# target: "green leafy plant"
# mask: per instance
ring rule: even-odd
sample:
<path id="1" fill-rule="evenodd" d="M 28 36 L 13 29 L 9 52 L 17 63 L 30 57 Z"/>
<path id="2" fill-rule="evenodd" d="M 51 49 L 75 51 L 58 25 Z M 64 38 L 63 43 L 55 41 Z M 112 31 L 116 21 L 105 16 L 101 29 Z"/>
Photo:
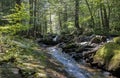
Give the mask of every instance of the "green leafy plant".
<path id="1" fill-rule="evenodd" d="M 29 23 L 26 22 L 29 22 L 30 16 L 27 10 L 29 7 L 27 6 L 23 3 L 20 4 L 22 5 L 17 5 L 17 3 L 14 9 L 12 9 L 13 13 L 5 16 L 3 18 L 8 20 L 9 24 L 8 24 L 4 26 L 0 26 L 0 31 L 5 34 L 15 34 L 15 33 L 23 30 L 27 30 L 29 27 L 30 26 Z"/>

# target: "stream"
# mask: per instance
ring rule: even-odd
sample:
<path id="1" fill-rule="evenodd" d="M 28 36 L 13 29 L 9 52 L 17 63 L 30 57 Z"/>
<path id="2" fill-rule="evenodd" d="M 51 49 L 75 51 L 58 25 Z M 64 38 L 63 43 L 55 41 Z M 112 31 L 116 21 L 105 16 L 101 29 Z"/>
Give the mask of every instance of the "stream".
<path id="1" fill-rule="evenodd" d="M 51 47 L 47 48 L 49 54 L 51 54 L 53 58 L 60 62 L 61 63 L 62 63 L 65 68 L 65 71 L 73 78 L 73 77 L 76 78 L 113 78 L 109 76 L 109 72 L 106 72 L 99 69 L 98 71 L 98 69 L 94 69 L 89 67 L 84 66 L 84 64 L 82 64 L 82 60 L 80 63 L 77 62 L 71 57 L 67 54 L 63 52 L 62 53 L 62 49 L 55 46 L 56 47 Z"/>

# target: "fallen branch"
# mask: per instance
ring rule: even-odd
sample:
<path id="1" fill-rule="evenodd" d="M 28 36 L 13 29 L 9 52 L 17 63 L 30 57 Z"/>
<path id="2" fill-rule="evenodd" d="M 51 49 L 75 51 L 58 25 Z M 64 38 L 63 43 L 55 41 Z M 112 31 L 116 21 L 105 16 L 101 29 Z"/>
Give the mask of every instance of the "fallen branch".
<path id="1" fill-rule="evenodd" d="M 89 56 L 91 54 L 97 53 L 95 52 L 102 46 L 100 45 L 99 45 L 97 46 L 90 51 L 84 51 L 83 53 L 83 57 Z"/>

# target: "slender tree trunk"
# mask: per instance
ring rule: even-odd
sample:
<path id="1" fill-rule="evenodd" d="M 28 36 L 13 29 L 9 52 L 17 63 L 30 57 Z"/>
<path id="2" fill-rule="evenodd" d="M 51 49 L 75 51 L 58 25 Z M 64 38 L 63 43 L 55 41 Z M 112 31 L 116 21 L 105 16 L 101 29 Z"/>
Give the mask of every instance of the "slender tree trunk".
<path id="1" fill-rule="evenodd" d="M 105 26 L 104 24 L 105 27 L 103 27 L 109 31 L 109 22 L 106 9 L 104 5 L 103 7 L 104 15 L 104 22 Z"/>
<path id="2" fill-rule="evenodd" d="M 47 17 L 45 15 L 44 24 L 45 24 L 44 27 L 44 36 L 47 32 Z"/>
<path id="3" fill-rule="evenodd" d="M 52 22 L 51 11 L 50 12 L 50 25 L 49 29 L 50 27 L 50 32 L 53 33 L 52 28 Z"/>
<path id="4" fill-rule="evenodd" d="M 103 8 L 101 4 L 100 6 L 100 11 L 101 17 L 101 21 L 102 29 L 104 26 L 104 19 L 103 12 Z"/>
<path id="5" fill-rule="evenodd" d="M 67 5 L 65 3 L 64 12 L 64 29 L 67 30 L 68 30 L 67 22 L 68 20 L 67 9 Z"/>
<path id="6" fill-rule="evenodd" d="M 92 11 L 88 2 L 88 0 L 85 0 L 89 11 L 91 16 L 92 24 L 93 26 L 91 27 L 95 27 L 94 17 L 93 16 Z"/>
<path id="7" fill-rule="evenodd" d="M 59 21 L 60 33 L 62 30 L 62 24 L 61 17 L 61 13 L 59 11 Z"/>
<path id="8" fill-rule="evenodd" d="M 34 0 L 34 8 L 33 6 L 34 10 L 34 21 L 33 19 L 34 23 L 34 37 L 36 37 L 36 13 L 37 9 L 36 8 L 37 4 L 37 0 Z"/>
<path id="9" fill-rule="evenodd" d="M 21 0 L 16 0 L 16 4 L 21 5 Z"/>
<path id="10" fill-rule="evenodd" d="M 78 29 L 80 29 L 79 22 L 79 0 L 75 0 L 75 27 Z"/>

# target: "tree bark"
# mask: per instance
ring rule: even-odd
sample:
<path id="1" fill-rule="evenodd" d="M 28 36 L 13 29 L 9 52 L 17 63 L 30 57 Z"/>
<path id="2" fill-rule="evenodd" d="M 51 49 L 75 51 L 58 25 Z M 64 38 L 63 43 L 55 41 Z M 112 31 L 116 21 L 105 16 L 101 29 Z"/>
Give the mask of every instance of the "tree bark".
<path id="1" fill-rule="evenodd" d="M 67 24 L 68 18 L 67 9 L 67 5 L 65 3 L 64 12 L 64 29 L 67 30 L 68 30 Z"/>
<path id="2" fill-rule="evenodd" d="M 33 5 L 34 11 L 34 21 L 33 19 L 34 24 L 33 22 L 34 26 L 33 30 L 34 32 L 34 37 L 36 37 L 36 14 L 37 8 L 36 10 L 37 0 L 34 0 L 34 7 Z"/>
<path id="3" fill-rule="evenodd" d="M 109 32 L 109 22 L 107 14 L 106 8 L 107 7 L 103 6 L 104 16 L 104 25 L 105 23 L 104 28 L 107 29 Z"/>
<path id="4" fill-rule="evenodd" d="M 79 22 L 79 0 L 75 0 L 75 27 L 78 29 L 80 29 Z"/>
<path id="5" fill-rule="evenodd" d="M 89 4 L 87 0 L 85 0 L 89 11 L 91 16 L 92 24 L 93 26 L 91 27 L 95 27 L 94 17 L 93 16 L 92 11 Z"/>
<path id="6" fill-rule="evenodd" d="M 50 32 L 53 33 L 52 28 L 52 19 L 51 15 L 52 17 L 51 13 L 51 9 L 50 11 L 50 25 L 49 29 L 50 27 Z"/>
<path id="7" fill-rule="evenodd" d="M 61 17 L 61 13 L 59 11 L 59 21 L 60 31 L 61 33 L 62 28 L 62 24 Z"/>
<path id="8" fill-rule="evenodd" d="M 16 0 L 16 4 L 21 5 L 21 0 Z"/>

